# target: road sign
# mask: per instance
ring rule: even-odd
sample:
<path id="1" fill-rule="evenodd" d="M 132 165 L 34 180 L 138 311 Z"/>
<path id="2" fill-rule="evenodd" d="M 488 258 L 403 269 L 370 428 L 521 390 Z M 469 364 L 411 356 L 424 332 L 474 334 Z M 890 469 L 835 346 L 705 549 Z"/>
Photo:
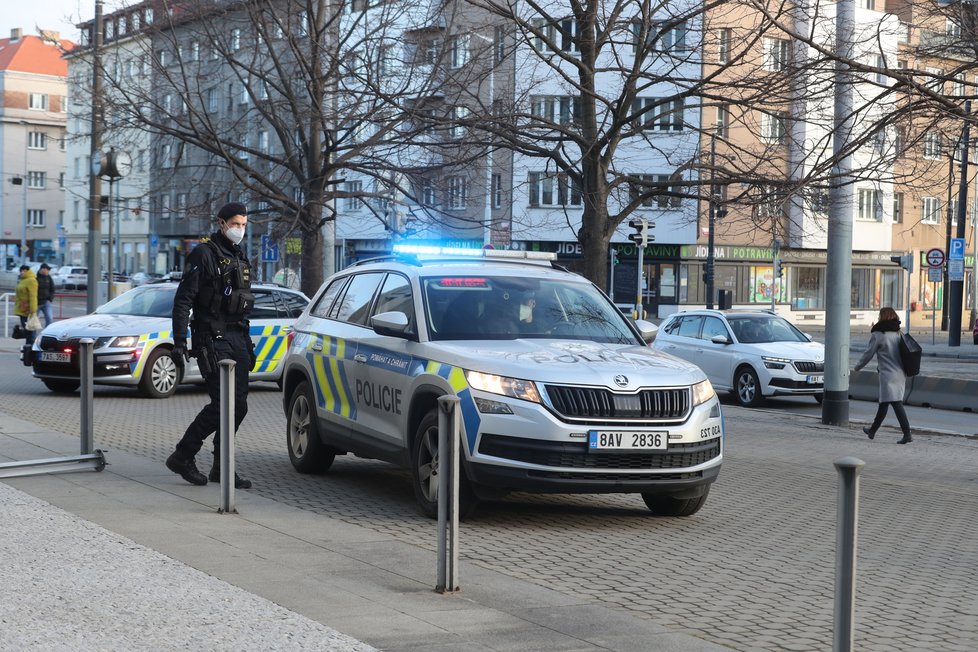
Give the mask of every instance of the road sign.
<path id="1" fill-rule="evenodd" d="M 964 260 L 965 250 L 965 238 L 952 238 L 950 241 L 950 247 L 948 257 L 949 260 Z"/>
<path id="2" fill-rule="evenodd" d="M 262 235 L 260 239 L 261 243 L 261 262 L 278 262 L 279 258 L 279 253 L 278 244 L 273 241 L 269 235 Z"/>
<path id="3" fill-rule="evenodd" d="M 928 281 L 935 283 L 941 282 L 943 278 L 943 272 L 942 268 L 938 267 L 930 267 L 928 270 Z"/>
<path id="4" fill-rule="evenodd" d="M 933 268 L 938 268 L 943 266 L 946 260 L 944 251 L 939 248 L 932 248 L 927 251 L 926 258 L 928 265 Z"/>
<path id="5" fill-rule="evenodd" d="M 948 281 L 964 281 L 964 259 L 950 259 L 948 262 Z"/>

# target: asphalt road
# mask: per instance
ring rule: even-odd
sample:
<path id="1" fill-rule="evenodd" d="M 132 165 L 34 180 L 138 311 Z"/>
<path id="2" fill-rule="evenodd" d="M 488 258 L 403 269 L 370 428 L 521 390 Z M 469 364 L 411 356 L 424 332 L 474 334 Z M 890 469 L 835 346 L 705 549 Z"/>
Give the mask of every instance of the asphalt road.
<path id="1" fill-rule="evenodd" d="M 821 426 L 817 418 L 782 409 L 745 410 L 728 404 L 724 407 L 727 449 L 723 470 L 703 510 L 688 520 L 652 518 L 638 496 L 513 496 L 501 502 L 485 504 L 461 528 L 461 555 L 469 561 L 570 594 L 581 595 L 737 650 L 826 650 L 831 648 L 837 475 L 831 461 L 853 454 L 867 462 L 862 478 L 856 614 L 856 646 L 863 650 L 978 650 L 978 441 L 969 438 L 918 434 L 910 446 L 896 446 L 897 430 L 883 431 L 870 443 L 854 425 L 849 429 Z M 408 473 L 379 462 L 343 456 L 325 476 L 302 476 L 293 471 L 287 456 L 281 396 L 273 384 L 257 384 L 237 444 L 237 467 L 262 496 L 380 531 L 426 549 L 434 549 L 431 523 L 415 513 Z M 206 396 L 196 388 L 185 388 L 168 400 L 142 399 L 129 390 L 99 387 L 95 391 L 95 446 L 104 450 L 111 465 L 113 449 L 128 451 L 162 463 Z M 63 433 L 79 433 L 79 398 L 52 395 L 18 363 L 15 349 L 0 349 L 0 394 L 5 412 Z M 204 452 L 197 461 L 206 469 L 211 456 Z"/>

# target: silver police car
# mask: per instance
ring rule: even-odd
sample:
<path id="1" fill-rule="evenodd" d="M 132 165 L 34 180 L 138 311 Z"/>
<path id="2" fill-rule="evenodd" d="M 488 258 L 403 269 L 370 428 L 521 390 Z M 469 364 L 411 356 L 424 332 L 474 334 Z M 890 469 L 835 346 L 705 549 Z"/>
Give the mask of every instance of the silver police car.
<path id="1" fill-rule="evenodd" d="M 702 370 L 686 361 L 651 350 L 646 344 L 656 329 L 650 322 L 630 322 L 598 288 L 584 278 L 524 252 L 479 252 L 479 257 L 396 255 L 355 265 L 328 278 L 294 327 L 283 376 L 288 451 L 294 467 L 302 473 L 324 473 L 337 456 L 348 452 L 410 467 L 419 511 L 434 518 L 437 510 L 437 398 L 451 393 L 460 397 L 463 477 L 460 512 L 465 514 L 480 497 L 497 497 L 511 491 L 570 493 L 640 493 L 649 509 L 659 515 L 688 516 L 699 510 L 719 472 L 723 450 L 723 425 L 720 402 Z"/>

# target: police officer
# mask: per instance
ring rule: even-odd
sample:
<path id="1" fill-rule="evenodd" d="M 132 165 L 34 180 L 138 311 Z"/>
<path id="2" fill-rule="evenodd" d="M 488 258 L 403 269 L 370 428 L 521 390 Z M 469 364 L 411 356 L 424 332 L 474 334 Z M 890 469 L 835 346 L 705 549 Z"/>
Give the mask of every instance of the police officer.
<path id="1" fill-rule="evenodd" d="M 225 205 L 218 211 L 218 230 L 191 251 L 175 297 L 172 318 L 173 348 L 171 354 L 175 364 L 182 369 L 188 356 L 186 335 L 189 324 L 194 356 L 205 380 L 210 402 L 199 412 L 166 462 L 166 467 L 193 485 L 206 485 L 208 481 L 220 482 L 220 437 L 214 436 L 214 462 L 209 474 L 205 476 L 196 468 L 195 457 L 206 438 L 216 432 L 220 425 L 220 380 L 218 360 L 228 359 L 235 360 L 235 433 L 247 412 L 248 376 L 255 363 L 254 346 L 249 334 L 249 317 L 254 301 L 250 288 L 250 266 L 238 245 L 244 237 L 247 223 L 246 208 L 242 203 L 233 202 Z M 249 489 L 252 483 L 235 474 L 235 488 Z M 192 308 L 193 318 L 188 325 Z"/>

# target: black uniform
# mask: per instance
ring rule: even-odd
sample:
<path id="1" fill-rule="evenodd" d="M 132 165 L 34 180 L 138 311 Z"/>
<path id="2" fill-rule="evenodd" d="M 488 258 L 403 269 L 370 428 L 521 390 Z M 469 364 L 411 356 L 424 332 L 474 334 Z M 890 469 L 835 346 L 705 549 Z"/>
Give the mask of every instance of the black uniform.
<path id="1" fill-rule="evenodd" d="M 225 359 L 235 360 L 235 432 L 247 413 L 248 375 L 254 364 L 254 346 L 249 334 L 249 317 L 254 299 L 250 291 L 250 267 L 240 248 L 218 231 L 195 248 L 189 255 L 183 276 L 175 296 L 172 318 L 174 348 L 186 347 L 186 334 L 189 325 L 193 352 L 204 377 L 210 400 L 189 426 L 176 448 L 175 456 L 191 463 L 207 437 L 216 432 L 220 425 L 220 376 L 217 361 Z M 219 436 L 214 436 L 214 467 L 210 475 L 212 481 L 219 477 Z M 192 308 L 193 320 L 189 321 Z"/>

